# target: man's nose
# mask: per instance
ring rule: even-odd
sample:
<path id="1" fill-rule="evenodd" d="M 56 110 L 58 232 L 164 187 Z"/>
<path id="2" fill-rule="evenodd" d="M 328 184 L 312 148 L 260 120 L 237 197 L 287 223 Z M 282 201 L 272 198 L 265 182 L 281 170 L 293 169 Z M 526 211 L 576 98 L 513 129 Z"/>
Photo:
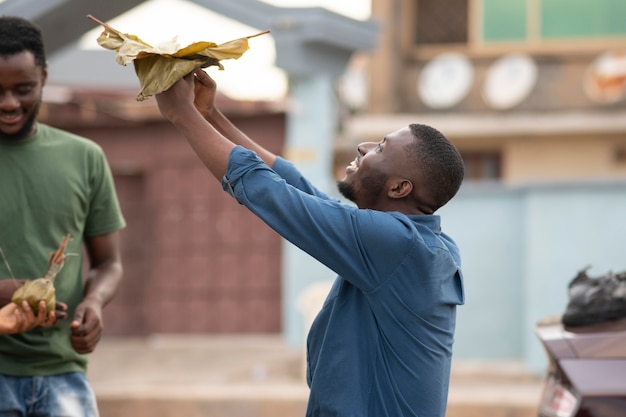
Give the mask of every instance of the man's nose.
<path id="1" fill-rule="evenodd" d="M 362 142 L 364 143 L 360 143 L 357 147 L 357 151 L 360 153 L 358 154 L 364 155 L 376 145 L 374 142 Z"/>
<path id="2" fill-rule="evenodd" d="M 10 92 L 0 93 L 0 109 L 9 110 L 15 109 L 15 108 L 19 107 L 19 101 L 15 95 Z"/>

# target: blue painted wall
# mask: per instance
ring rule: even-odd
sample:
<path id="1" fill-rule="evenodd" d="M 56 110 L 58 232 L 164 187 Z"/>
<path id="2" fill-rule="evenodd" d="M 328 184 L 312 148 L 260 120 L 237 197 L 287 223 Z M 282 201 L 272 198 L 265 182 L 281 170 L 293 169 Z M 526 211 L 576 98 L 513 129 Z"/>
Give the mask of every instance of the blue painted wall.
<path id="1" fill-rule="evenodd" d="M 523 361 L 531 372 L 543 373 L 546 364 L 545 355 L 534 333 L 534 326 L 537 321 L 547 316 L 562 314 L 567 304 L 567 285 L 580 269 L 590 265 L 589 275 L 595 276 L 626 270 L 626 181 L 609 181 L 559 184 L 540 184 L 509 187 L 500 185 L 480 186 L 465 185 L 455 199 L 439 212 L 443 219 L 443 227 L 456 240 L 462 251 L 466 296 L 466 305 L 459 308 L 455 353 L 456 359 L 510 359 Z"/>

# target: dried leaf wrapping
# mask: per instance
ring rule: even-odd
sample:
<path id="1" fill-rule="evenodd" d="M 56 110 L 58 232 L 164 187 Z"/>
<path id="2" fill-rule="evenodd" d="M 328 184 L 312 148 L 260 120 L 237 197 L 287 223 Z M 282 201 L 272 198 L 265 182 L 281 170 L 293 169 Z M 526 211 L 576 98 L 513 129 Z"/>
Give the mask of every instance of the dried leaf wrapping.
<path id="1" fill-rule="evenodd" d="M 140 91 L 137 97 L 137 101 L 142 101 L 151 96 L 166 90 L 183 77 L 199 67 L 218 66 L 222 71 L 223 67 L 219 61 L 226 59 L 239 59 L 249 48 L 248 39 L 270 32 L 266 31 L 254 35 L 234 40 L 221 44 L 205 41 L 193 43 L 181 49 L 174 41 L 154 47 L 133 35 L 122 33 L 108 25 L 91 16 L 86 16 L 102 26 L 104 30 L 97 40 L 98 44 L 106 49 L 113 50 L 117 53 L 116 62 L 124 66 L 132 62 L 140 84 Z"/>
<path id="2" fill-rule="evenodd" d="M 39 301 L 46 301 L 46 311 L 49 312 L 55 310 L 56 298 L 56 293 L 54 285 L 54 281 L 57 275 L 63 267 L 65 259 L 65 251 L 72 237 L 68 234 L 62 239 L 58 249 L 51 254 L 49 261 L 49 267 L 44 277 L 27 281 L 12 294 L 12 302 L 21 305 L 23 301 L 27 301 L 34 312 L 38 312 Z"/>
<path id="3" fill-rule="evenodd" d="M 27 281 L 23 285 L 15 291 L 12 297 L 12 301 L 16 304 L 21 305 L 24 300 L 28 302 L 32 310 L 36 313 L 38 310 L 39 301 L 46 301 L 46 311 L 49 312 L 55 310 L 56 297 L 56 293 L 53 280 L 45 277 Z"/>

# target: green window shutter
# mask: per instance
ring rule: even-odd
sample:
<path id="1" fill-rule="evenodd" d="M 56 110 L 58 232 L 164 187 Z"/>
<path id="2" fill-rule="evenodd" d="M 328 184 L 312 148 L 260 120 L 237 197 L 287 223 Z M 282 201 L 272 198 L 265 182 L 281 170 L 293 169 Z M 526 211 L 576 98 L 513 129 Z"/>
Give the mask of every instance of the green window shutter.
<path id="1" fill-rule="evenodd" d="M 513 41 L 524 41 L 527 37 L 527 21 L 528 17 L 527 8 L 527 0 L 483 0 L 482 18 L 483 24 L 482 36 L 484 42 Z"/>
<path id="2" fill-rule="evenodd" d="M 545 39 L 566 38 L 601 37 L 626 35 L 626 0 L 541 0 L 541 37 Z"/>

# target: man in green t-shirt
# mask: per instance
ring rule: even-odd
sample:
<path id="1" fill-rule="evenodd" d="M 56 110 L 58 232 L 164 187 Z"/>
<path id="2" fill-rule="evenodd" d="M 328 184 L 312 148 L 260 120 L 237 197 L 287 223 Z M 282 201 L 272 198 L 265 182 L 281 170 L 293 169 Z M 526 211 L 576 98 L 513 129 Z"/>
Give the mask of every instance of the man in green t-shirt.
<path id="1" fill-rule="evenodd" d="M 119 232 L 125 225 L 116 194 L 111 172 L 102 149 L 94 142 L 36 121 L 47 76 L 47 67 L 41 31 L 29 21 L 17 17 L 1 16 L 0 21 L 0 246 L 7 262 L 0 262 L 0 307 L 9 305 L 13 293 L 25 280 L 42 277 L 47 272 L 49 255 L 57 249 L 62 238 L 68 234 L 72 237 L 65 251 L 65 263 L 55 279 L 56 301 L 54 324 L 44 321 L 42 326 L 20 333 L 0 336 L 0 415 L 93 417 L 98 415 L 95 397 L 85 376 L 87 355 L 94 350 L 102 334 L 102 309 L 114 296 L 122 277 Z M 87 253 L 88 274 L 83 280 L 83 253 Z"/>

